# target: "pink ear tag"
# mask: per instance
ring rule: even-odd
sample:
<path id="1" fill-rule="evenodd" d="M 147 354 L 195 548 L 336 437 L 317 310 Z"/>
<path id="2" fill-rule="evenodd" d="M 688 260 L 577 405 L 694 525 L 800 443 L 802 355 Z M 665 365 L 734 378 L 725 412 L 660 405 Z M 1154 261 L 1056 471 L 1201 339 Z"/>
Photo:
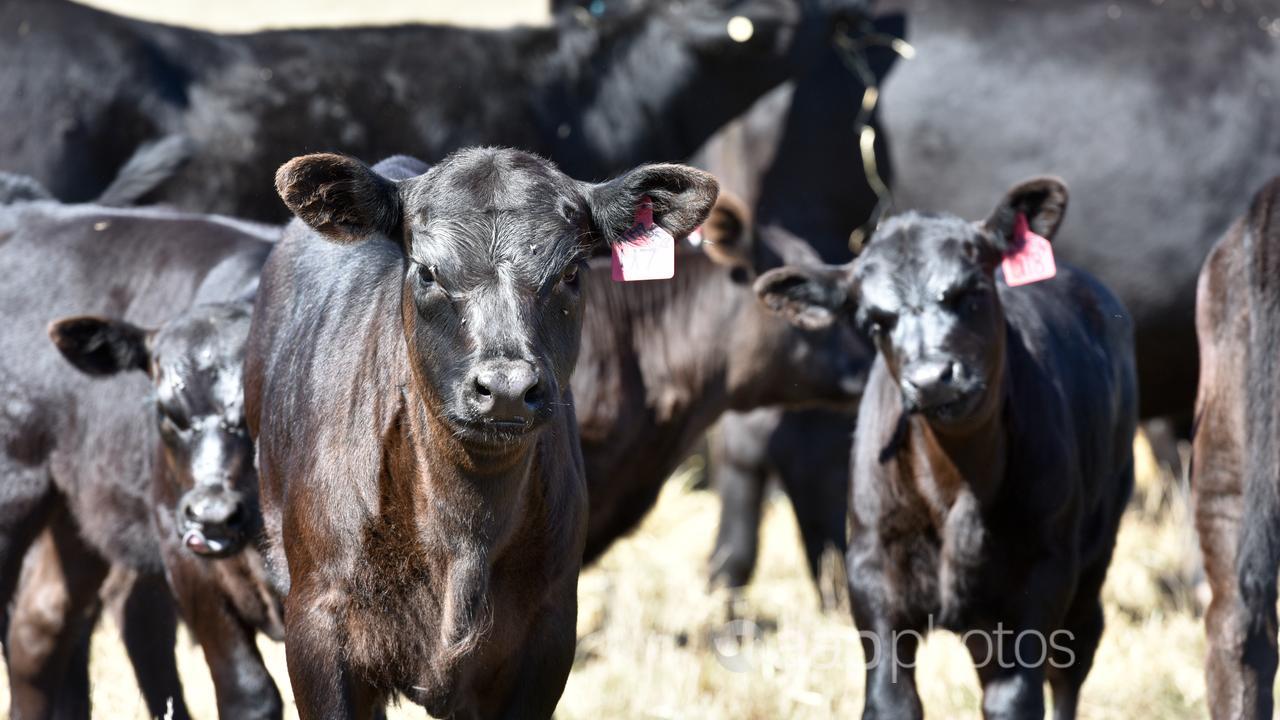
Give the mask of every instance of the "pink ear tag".
<path id="1" fill-rule="evenodd" d="M 1018 213 L 1013 234 L 1011 251 L 1005 254 L 1002 263 L 1005 281 L 1011 288 L 1053 278 L 1056 274 L 1056 266 L 1051 243 L 1045 238 L 1029 230 L 1025 215 Z"/>
<path id="2" fill-rule="evenodd" d="M 612 246 L 612 280 L 617 281 L 629 281 L 670 279 L 674 276 L 675 239 L 668 231 L 654 223 L 652 200 L 647 196 L 643 196 L 636 209 L 634 224 Z"/>

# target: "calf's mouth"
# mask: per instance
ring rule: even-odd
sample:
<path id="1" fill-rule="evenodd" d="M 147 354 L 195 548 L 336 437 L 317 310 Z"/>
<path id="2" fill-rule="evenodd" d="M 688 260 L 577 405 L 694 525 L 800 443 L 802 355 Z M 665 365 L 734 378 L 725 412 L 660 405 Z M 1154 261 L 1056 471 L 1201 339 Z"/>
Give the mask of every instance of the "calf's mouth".
<path id="1" fill-rule="evenodd" d="M 241 495 L 232 491 L 223 491 L 212 493 L 203 488 L 196 488 L 184 494 L 177 506 L 175 514 L 175 524 L 182 541 L 183 546 L 196 555 L 208 558 L 225 558 L 240 552 L 244 547 L 248 539 L 246 510 Z"/>

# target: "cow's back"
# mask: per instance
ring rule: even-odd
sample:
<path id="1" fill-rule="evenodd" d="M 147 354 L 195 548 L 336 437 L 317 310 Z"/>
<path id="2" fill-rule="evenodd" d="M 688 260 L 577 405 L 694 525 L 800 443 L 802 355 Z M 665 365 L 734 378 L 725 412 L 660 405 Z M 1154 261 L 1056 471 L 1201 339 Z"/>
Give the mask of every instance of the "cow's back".
<path id="1" fill-rule="evenodd" d="M 136 21 L 64 0 L 15 0 L 0 4 L 0 27 L 5 28 L 5 41 L 0 44 L 0 95 L 10 99 L 0 109 L 0 168 L 32 176 L 65 202 L 89 202 L 111 183 L 122 166 L 143 143 L 180 130 L 180 113 L 191 101 L 189 64 L 213 49 L 200 32 Z"/>

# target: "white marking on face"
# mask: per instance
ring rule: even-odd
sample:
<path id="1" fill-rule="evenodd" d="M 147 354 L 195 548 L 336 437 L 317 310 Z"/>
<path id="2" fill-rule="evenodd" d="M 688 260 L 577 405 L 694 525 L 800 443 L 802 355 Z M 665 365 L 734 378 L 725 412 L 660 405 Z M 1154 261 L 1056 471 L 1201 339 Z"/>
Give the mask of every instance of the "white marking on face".
<path id="1" fill-rule="evenodd" d="M 223 447 L 220 436 L 215 429 L 205 428 L 205 431 L 200 434 L 192 451 L 192 470 L 194 482 L 198 485 L 203 484 L 213 484 L 219 482 L 225 474 L 225 465 Z"/>
<path id="2" fill-rule="evenodd" d="M 240 422 L 243 404 L 243 387 L 241 369 L 236 365 L 219 373 L 211 389 L 212 398 L 216 407 L 221 407 L 228 422 L 235 424 Z"/>

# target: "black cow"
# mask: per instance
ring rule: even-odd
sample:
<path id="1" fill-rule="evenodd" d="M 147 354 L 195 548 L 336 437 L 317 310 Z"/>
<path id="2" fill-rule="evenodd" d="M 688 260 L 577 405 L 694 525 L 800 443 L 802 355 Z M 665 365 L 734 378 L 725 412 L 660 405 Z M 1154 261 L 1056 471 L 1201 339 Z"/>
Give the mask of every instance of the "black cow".
<path id="1" fill-rule="evenodd" d="M 863 0 L 769 0 L 661 5 L 607 20 L 585 21 L 576 13 L 561 14 L 555 27 L 478 30 L 422 25 L 377 28 L 300 30 L 221 35 L 127 19 L 62 0 L 13 0 L 0 6 L 0 97 L 9 98 L 0 112 L 0 167 L 34 176 L 64 200 L 82 201 L 97 194 L 140 143 L 165 135 L 186 135 L 196 143 L 196 157 L 155 196 L 183 208 L 267 220 L 281 219 L 281 209 L 267 188 L 275 168 L 294 155 L 327 147 L 365 157 L 384 157 L 407 150 L 431 160 L 468 144 L 501 143 L 547 154 L 574 176 L 602 178 L 644 161 L 685 159 L 721 125 L 810 61 L 814 50 L 826 46 L 833 22 L 857 15 Z M 739 13 L 751 19 L 754 33 L 742 43 L 727 36 L 726 21 Z"/>
<path id="2" fill-rule="evenodd" d="M 1279 13 L 1271 0 L 1206 3 L 1195 0 L 1093 2 L 1040 0 L 995 4 L 984 0 L 881 0 L 876 9 L 906 11 L 915 58 L 898 64 L 883 85 L 881 122 L 889 133 L 897 205 L 973 217 L 987 209 L 987 188 L 1003 186 L 1046 167 L 1072 183 L 1075 220 L 1060 239 L 1062 258 L 1097 275 L 1128 307 L 1134 319 L 1142 417 L 1191 414 L 1197 378 L 1194 302 L 1197 273 L 1214 239 L 1221 236 L 1238 212 L 1239 200 L 1255 190 L 1280 167 L 1280 135 L 1272 119 L 1280 115 L 1280 48 L 1271 19 Z"/>
<path id="3" fill-rule="evenodd" d="M 1274 710 L 1273 686 L 1277 665 L 1276 577 L 1280 566 L 1280 438 L 1280 394 L 1275 365 L 1280 350 L 1280 178 L 1273 179 L 1256 194 L 1246 215 L 1233 225 L 1208 256 L 1198 286 L 1196 327 L 1200 343 L 1201 364 L 1192 461 L 1192 483 L 1196 524 L 1213 595 L 1205 618 L 1209 647 L 1206 675 L 1209 707 L 1214 718 L 1271 718 Z"/>
<path id="4" fill-rule="evenodd" d="M 1132 442 L 1137 418 L 1131 323 L 1122 305 L 1093 277 L 1063 264 L 1054 279 L 1011 289 L 998 269 L 1003 257 L 1031 242 L 1021 229 L 1052 239 L 1066 209 L 1066 188 L 1055 179 L 1036 179 L 1014 187 L 985 222 L 969 223 L 955 216 L 908 213 L 886 221 L 854 263 L 817 272 L 780 268 L 760 278 L 760 290 L 779 312 L 813 322 L 850 314 L 879 349 L 859 411 L 852 464 L 848 569 L 853 610 L 868 661 L 865 717 L 921 717 L 913 672 L 918 641 L 935 626 L 963 633 L 984 689 L 983 710 L 987 717 L 1044 717 L 1043 681 L 1052 683 L 1056 718 L 1072 718 L 1104 624 L 1100 596 L 1121 515 L 1133 484 Z"/>
<path id="5" fill-rule="evenodd" d="M 705 220 L 718 190 L 710 175 L 678 165 L 644 166 L 597 186 L 571 180 L 546 160 L 515 150 L 480 148 L 458 151 L 421 176 L 388 179 L 349 157 L 327 154 L 295 158 L 277 173 L 277 189 L 297 216 L 264 268 L 245 367 L 247 415 L 258 445 L 268 562 L 285 596 L 286 654 L 300 717 L 366 717 L 393 695 L 403 694 L 436 716 L 549 718 L 558 701 L 574 657 L 577 583 L 586 518 L 583 471 L 569 382 L 577 357 L 586 296 L 580 268 L 594 246 L 613 241 L 634 224 L 643 198 L 651 199 L 654 223 L 679 239 Z"/>
<path id="6" fill-rule="evenodd" d="M 228 220 L 163 211 L 63 205 L 49 201 L 27 201 L 0 208 L 0 267 L 10 280 L 0 290 L 7 320 L 0 332 L 0 437 L 4 438 L 0 467 L 6 490 L 0 500 L 0 605 L 8 605 L 27 549 L 42 530 L 46 531 L 15 603 L 6 643 L 13 717 L 42 717 L 83 691 L 83 654 L 72 653 L 83 636 L 82 610 L 91 607 L 110 563 L 130 568 L 141 574 L 141 587 L 155 589 L 163 571 L 212 668 L 220 708 L 227 717 L 277 717 L 281 702 L 254 645 L 254 627 L 280 633 L 279 614 L 250 552 L 224 560 L 200 559 L 189 550 L 215 555 L 231 553 L 253 533 L 255 474 L 235 389 L 248 317 L 246 307 L 203 306 L 181 315 L 192 304 L 237 299 L 252 290 L 277 230 Z M 150 713 L 162 716 L 171 697 L 176 717 L 186 717 L 173 656 L 175 626 L 171 602 L 126 608 L 125 637 Z M 82 317 L 87 312 L 113 319 Z"/>

